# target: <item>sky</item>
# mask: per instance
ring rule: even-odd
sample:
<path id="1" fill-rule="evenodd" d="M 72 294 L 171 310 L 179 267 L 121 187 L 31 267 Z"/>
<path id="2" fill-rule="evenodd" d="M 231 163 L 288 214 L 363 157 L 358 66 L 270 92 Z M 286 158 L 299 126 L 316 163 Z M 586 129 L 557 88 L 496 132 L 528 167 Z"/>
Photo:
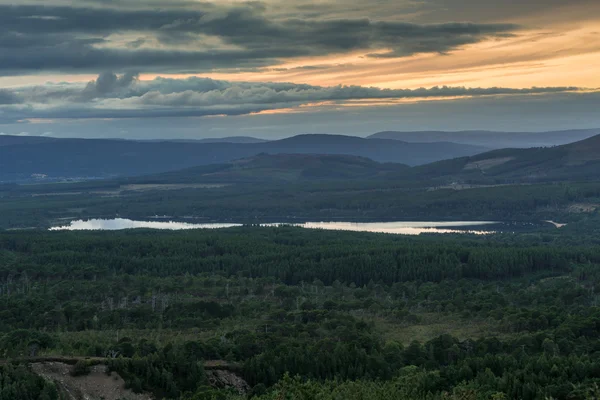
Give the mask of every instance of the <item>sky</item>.
<path id="1" fill-rule="evenodd" d="M 321 0 L 207 1 L 185 0 L 82 0 L 0 1 L 0 134 L 62 137 L 183 138 L 242 136 L 277 138 L 306 133 L 332 133 L 365 136 L 379 131 L 461 130 L 543 131 L 547 130 L 600 128 L 600 0 Z"/>

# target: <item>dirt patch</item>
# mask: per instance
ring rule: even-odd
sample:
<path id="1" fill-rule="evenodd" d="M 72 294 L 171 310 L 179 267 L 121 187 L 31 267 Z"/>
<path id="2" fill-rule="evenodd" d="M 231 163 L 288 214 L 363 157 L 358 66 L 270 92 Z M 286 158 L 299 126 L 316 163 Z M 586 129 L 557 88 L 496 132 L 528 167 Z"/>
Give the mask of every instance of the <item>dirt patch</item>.
<path id="1" fill-rule="evenodd" d="M 466 170 L 472 170 L 477 169 L 483 171 L 493 168 L 493 167 L 501 165 L 513 160 L 514 160 L 514 157 L 505 157 L 501 158 L 496 158 L 483 160 L 474 162 L 468 164 L 463 168 Z"/>
<path id="2" fill-rule="evenodd" d="M 145 191 L 168 190 L 195 189 L 205 189 L 222 188 L 230 185 L 226 184 L 132 184 L 128 185 L 121 186 L 120 191 Z"/>
<path id="3" fill-rule="evenodd" d="M 82 192 L 54 192 L 52 193 L 35 193 L 30 196 L 35 197 L 47 197 L 66 196 L 77 196 L 82 194 Z"/>
<path id="4" fill-rule="evenodd" d="M 457 191 L 475 189 L 490 188 L 506 186 L 514 186 L 511 184 L 506 184 L 484 185 L 472 184 L 456 183 L 452 183 L 444 186 L 432 187 L 428 188 L 428 191 L 445 190 L 449 189 Z"/>
<path id="5" fill-rule="evenodd" d="M 398 322 L 381 318 L 375 318 L 374 321 L 387 339 L 397 341 L 407 346 L 416 338 L 423 342 L 429 341 L 443 334 L 449 334 L 462 340 L 471 339 L 476 339 L 486 337 L 502 337 L 504 334 L 498 334 L 499 330 L 498 323 L 495 321 L 487 319 L 470 319 L 468 323 L 462 323 L 460 318 L 457 314 L 443 315 L 439 313 L 416 313 L 420 320 L 414 324 L 410 323 Z"/>
<path id="6" fill-rule="evenodd" d="M 217 183 L 213 184 L 135 184 L 123 185 L 118 188 L 113 190 L 94 191 L 90 194 L 98 195 L 102 197 L 120 197 L 126 192 L 137 192 L 141 193 L 151 191 L 166 191 L 188 189 L 216 189 L 231 186 L 228 184 L 222 184 Z"/>
<path id="7" fill-rule="evenodd" d="M 188 189 L 217 189 L 230 186 L 230 184 L 213 183 L 215 184 L 206 183 L 208 184 L 136 184 L 122 185 L 113 189 L 99 190 L 93 190 L 88 193 L 90 194 L 103 197 L 117 197 L 122 196 L 124 192 L 135 192 L 162 191 L 166 191 Z M 81 196 L 87 194 L 86 192 L 79 191 L 77 192 L 61 192 L 35 193 L 31 194 L 31 197 L 46 197 L 69 196 Z"/>
<path id="8" fill-rule="evenodd" d="M 125 389 L 125 382 L 119 375 L 114 372 L 109 375 L 106 374 L 106 365 L 97 365 L 90 367 L 91 371 L 88 375 L 77 377 L 72 377 L 70 373 L 72 366 L 58 362 L 42 362 L 31 364 L 32 370 L 39 375 L 48 380 L 54 381 L 62 392 L 66 395 L 69 400 L 152 400 L 152 396 L 145 394 L 135 394 L 131 390 Z"/>
<path id="9" fill-rule="evenodd" d="M 570 205 L 568 208 L 568 212 L 573 213 L 591 213 L 599 209 L 600 209 L 600 204 L 584 203 L 577 203 Z"/>

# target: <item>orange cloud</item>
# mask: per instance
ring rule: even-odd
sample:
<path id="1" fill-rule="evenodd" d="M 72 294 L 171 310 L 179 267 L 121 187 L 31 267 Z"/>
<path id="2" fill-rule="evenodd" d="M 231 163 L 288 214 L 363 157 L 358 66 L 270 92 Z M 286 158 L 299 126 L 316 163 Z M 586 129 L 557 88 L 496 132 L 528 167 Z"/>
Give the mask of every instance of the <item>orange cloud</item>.
<path id="1" fill-rule="evenodd" d="M 412 88 L 437 86 L 441 85 L 479 87 L 497 86 L 518 88 L 536 86 L 559 86 L 600 87 L 600 75 L 597 70 L 600 60 L 600 21 L 564 30 L 563 26 L 545 30 L 521 31 L 518 36 L 490 40 L 467 46 L 448 55 L 428 54 L 396 59 L 373 58 L 361 53 L 298 59 L 288 62 L 276 68 L 267 68 L 252 72 L 230 73 L 212 73 L 203 75 L 211 78 L 238 81 L 265 81 L 305 83 L 324 86 L 343 84 L 348 85 L 374 86 L 384 88 Z M 155 75 L 145 75 L 141 79 L 151 79 Z"/>

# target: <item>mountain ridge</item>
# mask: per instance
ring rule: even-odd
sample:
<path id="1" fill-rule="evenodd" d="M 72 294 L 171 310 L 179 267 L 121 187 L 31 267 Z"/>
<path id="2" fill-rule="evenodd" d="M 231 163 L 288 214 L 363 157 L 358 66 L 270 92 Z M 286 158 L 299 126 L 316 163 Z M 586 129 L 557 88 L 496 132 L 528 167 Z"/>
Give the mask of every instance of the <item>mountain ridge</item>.
<path id="1" fill-rule="evenodd" d="M 276 154 L 340 154 L 366 157 L 379 162 L 395 162 L 414 166 L 444 159 L 478 154 L 488 149 L 482 147 L 449 143 L 407 143 L 390 140 L 369 139 L 340 135 L 300 135 L 286 139 L 259 143 L 213 143 L 163 142 L 143 142 L 124 140 L 94 139 L 61 139 L 41 140 L 34 143 L 22 143 L 0 146 L 0 182 L 21 181 L 29 179 L 33 173 L 58 178 L 104 178 L 153 174 L 203 165 L 218 164 L 263 153 Z"/>
<path id="2" fill-rule="evenodd" d="M 273 154 L 261 153 L 255 156 L 244 158 L 221 164 L 195 167 L 138 178 L 131 178 L 137 183 L 226 183 L 279 182 L 310 181 L 331 180 L 380 179 L 390 174 L 404 171 L 411 168 L 407 165 L 395 163 L 380 163 L 364 157 L 348 155 L 310 154 Z"/>
<path id="3" fill-rule="evenodd" d="M 477 145 L 496 149 L 514 147 L 523 148 L 558 145 L 566 144 L 585 139 L 600 134 L 600 129 L 593 129 L 566 130 L 537 132 L 508 132 L 484 130 L 446 131 L 385 131 L 376 133 L 367 137 L 370 139 L 383 139 L 398 140 L 408 142 L 426 142 L 426 143 L 447 141 L 455 143 Z"/>
<path id="4" fill-rule="evenodd" d="M 380 182 L 387 180 L 394 185 L 401 181 L 417 183 L 427 186 L 476 184 L 506 184 L 537 183 L 572 179 L 589 180 L 600 179 L 600 135 L 567 145 L 526 149 L 504 149 L 494 150 L 469 157 L 454 158 L 414 167 L 396 163 L 380 163 L 364 157 L 344 155 L 316 154 L 280 154 L 274 155 L 262 153 L 255 156 L 232 161 L 226 164 L 197 167 L 147 178 L 167 183 L 172 179 L 181 182 L 265 182 L 269 181 L 290 182 L 302 180 L 337 179 L 344 180 L 376 179 Z M 301 137 L 293 140 L 306 140 Z"/>
<path id="5" fill-rule="evenodd" d="M 163 142 L 186 143 L 235 143 L 240 144 L 263 143 L 268 142 L 271 140 L 258 138 L 247 136 L 227 136 L 229 137 L 217 138 L 210 138 L 188 139 L 155 139 L 137 140 L 140 142 Z"/>
<path id="6" fill-rule="evenodd" d="M 475 182 L 492 181 L 498 183 L 527 183 L 570 180 L 593 180 L 600 179 L 600 134 L 589 138 L 565 145 L 524 149 L 500 149 L 472 156 L 436 162 L 426 165 L 414 167 L 414 171 L 418 176 L 433 178 L 447 177 L 460 182 Z"/>

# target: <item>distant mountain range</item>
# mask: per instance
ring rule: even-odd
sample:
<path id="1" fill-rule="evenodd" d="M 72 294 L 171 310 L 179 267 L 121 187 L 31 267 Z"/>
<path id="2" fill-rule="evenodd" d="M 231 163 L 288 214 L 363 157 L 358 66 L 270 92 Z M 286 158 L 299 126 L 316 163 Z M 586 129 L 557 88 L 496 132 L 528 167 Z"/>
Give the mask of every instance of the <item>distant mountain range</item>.
<path id="1" fill-rule="evenodd" d="M 445 181 L 463 183 L 505 183 L 550 181 L 571 179 L 586 180 L 600 178 L 600 135 L 567 145 L 521 149 L 515 148 L 490 151 L 486 147 L 448 142 L 415 143 L 376 137 L 406 137 L 414 139 L 419 135 L 425 135 L 424 139 L 459 138 L 492 137 L 493 133 L 457 132 L 436 132 L 391 133 L 376 134 L 370 138 L 336 135 L 300 135 L 281 140 L 267 141 L 246 137 L 211 139 L 204 141 L 137 141 L 117 139 L 62 139 L 20 136 L 0 136 L 0 182 L 19 182 L 35 180 L 86 179 L 151 175 L 192 168 L 188 173 L 197 173 L 210 180 L 208 174 L 232 181 L 250 181 L 262 175 L 270 180 L 383 178 Z M 575 136 L 587 136 L 594 131 L 563 131 L 543 133 L 496 133 L 504 140 L 511 135 L 522 140 L 537 140 L 543 135 L 556 141 Z M 291 155 L 313 155 L 317 154 L 328 155 L 332 157 L 294 157 Z M 481 143 L 494 144 L 489 140 L 480 139 Z M 289 155 L 285 157 L 267 157 L 267 155 Z M 393 166 L 377 163 L 389 163 L 402 164 Z"/>
<path id="2" fill-rule="evenodd" d="M 600 134 L 600 129 L 592 129 L 588 130 L 573 130 L 542 132 L 506 132 L 484 131 L 460 131 L 456 132 L 434 131 L 401 132 L 393 131 L 380 132 L 368 137 L 372 139 L 388 139 L 409 142 L 429 143 L 436 142 L 449 142 L 481 146 L 493 149 L 508 148 L 524 148 L 553 146 L 566 144 L 586 139 L 596 135 Z"/>
<path id="3" fill-rule="evenodd" d="M 0 136 L 0 182 L 30 180 L 33 174 L 47 179 L 60 178 L 95 177 L 100 178 L 151 174 L 204 165 L 225 163 L 238 159 L 251 157 L 261 153 L 274 154 L 320 154 L 349 155 L 369 158 L 378 162 L 391 162 L 412 165 L 421 165 L 444 159 L 475 155 L 488 149 L 478 146 L 450 143 L 408 143 L 396 140 L 370 139 L 338 135 L 300 135 L 282 140 L 257 143 L 207 143 L 166 141 L 160 142 L 146 142 L 123 140 L 77 139 L 58 139 L 31 137 Z"/>
<path id="4" fill-rule="evenodd" d="M 193 139 L 179 139 L 167 140 L 163 139 L 147 140 L 139 140 L 142 142 L 168 142 L 191 143 L 237 143 L 241 144 L 258 143 L 264 143 L 270 141 L 268 140 L 245 136 L 231 136 L 233 137 L 215 138 Z"/>
<path id="5" fill-rule="evenodd" d="M 20 136 L 4 135 L 0 135 L 0 147 L 4 146 L 19 145 L 31 144 L 48 143 L 54 141 L 58 139 L 40 136 Z"/>
<path id="6" fill-rule="evenodd" d="M 567 145 L 542 148 L 496 150 L 468 157 L 456 158 L 413 167 L 395 163 L 379 163 L 363 157 L 340 155 L 263 154 L 223 164 L 198 167 L 135 179 L 136 183 L 215 183 L 288 182 L 324 180 L 332 181 L 371 180 L 385 181 L 394 184 L 401 182 L 417 182 L 425 186 L 457 186 L 522 183 L 600 180 L 600 135 L 588 139 Z"/>

